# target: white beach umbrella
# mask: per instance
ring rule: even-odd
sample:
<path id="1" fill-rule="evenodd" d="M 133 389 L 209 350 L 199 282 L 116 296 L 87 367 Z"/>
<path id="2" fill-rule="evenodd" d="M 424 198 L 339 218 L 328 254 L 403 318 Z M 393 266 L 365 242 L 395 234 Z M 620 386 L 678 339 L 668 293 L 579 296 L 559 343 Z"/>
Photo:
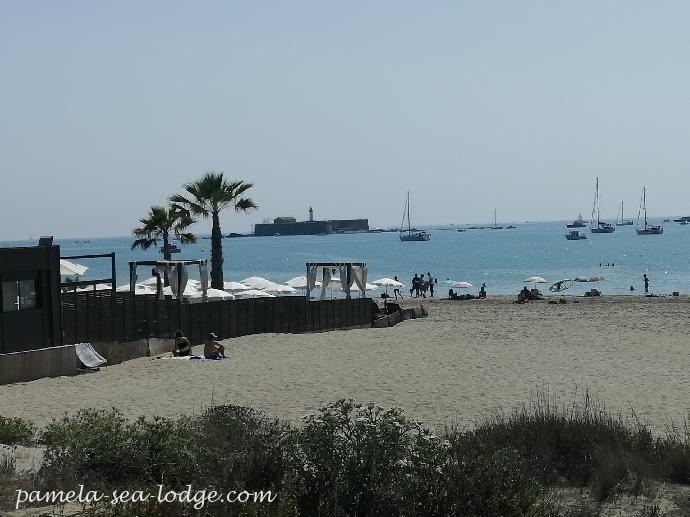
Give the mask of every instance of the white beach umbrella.
<path id="1" fill-rule="evenodd" d="M 470 288 L 474 286 L 472 284 L 468 282 L 463 281 L 461 282 L 453 282 L 450 287 L 451 288 Z"/>
<path id="2" fill-rule="evenodd" d="M 157 284 L 157 278 L 155 277 L 151 277 L 147 279 L 138 283 L 139 285 L 152 286 L 156 286 Z"/>
<path id="3" fill-rule="evenodd" d="M 196 295 L 201 296 L 201 292 L 197 289 L 192 286 L 187 285 L 184 290 L 182 295 L 184 298 L 196 296 Z M 172 288 L 169 286 L 163 288 L 163 294 L 166 296 L 173 296 Z M 155 295 L 155 289 L 154 292 Z"/>
<path id="4" fill-rule="evenodd" d="M 285 285 L 275 283 L 272 287 L 264 289 L 267 293 L 268 292 L 283 294 L 293 294 L 297 292 L 295 288 Z"/>
<path id="5" fill-rule="evenodd" d="M 291 287 L 295 289 L 307 289 L 308 285 L 307 284 L 307 276 L 299 276 L 291 279 L 286 282 L 286 285 Z M 321 287 L 321 282 L 317 280 L 315 283 L 315 287 Z"/>
<path id="6" fill-rule="evenodd" d="M 63 259 L 60 259 L 60 276 L 80 276 L 84 274 L 89 268 L 85 266 Z"/>
<path id="7" fill-rule="evenodd" d="M 277 284 L 271 281 L 261 277 L 249 277 L 240 281 L 251 289 L 258 290 L 268 290 L 271 288 L 276 286 Z"/>
<path id="8" fill-rule="evenodd" d="M 240 282 L 229 281 L 224 283 L 224 290 L 228 292 L 233 293 L 241 291 L 245 291 L 251 289 L 250 287 Z"/>
<path id="9" fill-rule="evenodd" d="M 549 283 L 544 278 L 537 276 L 533 276 L 524 280 L 524 283 L 534 283 L 535 285 L 535 290 L 536 288 L 536 284 L 543 283 Z"/>
<path id="10" fill-rule="evenodd" d="M 405 286 L 402 283 L 393 279 L 386 277 L 373 281 L 372 284 L 383 287 L 401 288 Z"/>
<path id="11" fill-rule="evenodd" d="M 136 284 L 134 293 L 137 295 L 156 294 L 156 289 L 155 289 L 148 285 Z M 116 288 L 116 291 L 121 292 L 130 292 L 130 284 L 124 284 Z"/>
<path id="12" fill-rule="evenodd" d="M 262 290 L 251 289 L 249 290 L 236 293 L 235 297 L 239 299 L 244 298 L 249 298 L 272 297 L 276 297 Z"/>
<path id="13" fill-rule="evenodd" d="M 216 289 L 212 288 L 207 288 L 207 300 L 216 300 L 229 299 L 231 300 L 235 298 L 235 296 L 223 290 Z M 202 298 L 203 294 L 201 291 L 197 291 L 197 292 L 191 295 L 190 298 L 195 299 Z"/>

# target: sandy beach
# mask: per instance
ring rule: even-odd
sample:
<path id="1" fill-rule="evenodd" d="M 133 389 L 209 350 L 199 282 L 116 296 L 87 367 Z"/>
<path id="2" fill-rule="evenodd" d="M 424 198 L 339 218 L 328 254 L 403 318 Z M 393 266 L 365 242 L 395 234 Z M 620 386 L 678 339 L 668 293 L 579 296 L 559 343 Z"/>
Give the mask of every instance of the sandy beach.
<path id="1" fill-rule="evenodd" d="M 411 415 L 433 426 L 449 424 L 471 425 L 476 419 L 489 416 L 498 408 L 509 410 L 528 401 L 535 390 L 548 386 L 549 393 L 567 403 L 586 388 L 603 400 L 612 411 L 627 413 L 632 407 L 639 418 L 660 431 L 671 419 L 679 421 L 688 415 L 690 384 L 690 339 L 689 298 L 651 298 L 624 296 L 595 299 L 569 298 L 566 305 L 551 305 L 545 301 L 516 306 L 511 298 L 497 297 L 481 301 L 425 300 L 431 314 L 425 319 L 407 321 L 389 329 L 366 329 L 303 335 L 255 335 L 225 341 L 231 359 L 217 363 L 145 358 L 103 368 L 97 373 L 0 386 L 0 415 L 25 417 L 42 426 L 55 417 L 89 407 L 102 408 L 117 406 L 129 417 L 158 415 L 165 416 L 199 413 L 208 405 L 229 403 L 250 406 L 296 422 L 323 403 L 345 397 L 403 408 Z M 422 301 L 412 300 L 405 305 L 418 305 Z"/>

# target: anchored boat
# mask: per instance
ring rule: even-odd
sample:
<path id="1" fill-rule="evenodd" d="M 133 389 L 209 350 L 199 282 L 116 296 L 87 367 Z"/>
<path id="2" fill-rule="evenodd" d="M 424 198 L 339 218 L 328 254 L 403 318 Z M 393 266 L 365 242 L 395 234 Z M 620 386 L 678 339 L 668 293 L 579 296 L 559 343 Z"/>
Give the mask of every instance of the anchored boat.
<path id="1" fill-rule="evenodd" d="M 411 225 L 409 203 L 409 192 L 408 190 L 405 207 L 399 233 L 399 237 L 402 242 L 417 241 L 426 241 L 430 240 L 430 233 L 423 231 L 412 230 Z M 407 231 L 405 232 L 403 228 L 404 227 L 405 219 L 407 219 Z"/>
<path id="2" fill-rule="evenodd" d="M 643 187 L 642 195 L 641 208 L 639 213 L 638 211 L 638 223 L 636 231 L 638 235 L 658 235 L 663 234 L 663 226 L 659 225 L 648 225 L 647 217 L 646 198 L 646 187 Z M 644 226 L 640 228 L 640 216 L 642 212 L 644 215 Z"/>
<path id="3" fill-rule="evenodd" d="M 629 220 L 628 221 L 624 220 L 624 215 L 623 209 L 624 211 L 624 204 L 622 200 L 621 202 L 620 217 L 620 222 L 616 221 L 616 226 L 629 226 L 633 225 L 633 221 Z"/>
<path id="4" fill-rule="evenodd" d="M 586 235 L 582 234 L 578 231 L 577 230 L 573 230 L 566 234 L 565 235 L 566 239 L 569 240 L 582 240 L 587 239 Z"/>
<path id="5" fill-rule="evenodd" d="M 613 233 L 616 227 L 611 224 L 600 221 L 599 200 L 599 189 L 598 176 L 596 179 L 595 195 L 593 208 L 592 212 L 591 227 L 591 233 L 600 234 L 609 233 Z"/>

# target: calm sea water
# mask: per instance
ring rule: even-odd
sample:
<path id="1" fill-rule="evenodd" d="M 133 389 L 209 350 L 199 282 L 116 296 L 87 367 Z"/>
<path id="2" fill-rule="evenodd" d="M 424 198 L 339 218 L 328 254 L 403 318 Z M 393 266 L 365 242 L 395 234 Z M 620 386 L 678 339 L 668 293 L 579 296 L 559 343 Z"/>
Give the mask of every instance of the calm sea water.
<path id="1" fill-rule="evenodd" d="M 439 292 L 447 293 L 446 279 L 469 282 L 478 287 L 485 281 L 489 294 L 515 294 L 523 285 L 522 281 L 529 276 L 541 276 L 550 282 L 577 276 L 605 275 L 607 280 L 595 285 L 604 293 L 628 293 L 632 284 L 638 292 L 643 291 L 642 274 L 646 272 L 650 279 L 650 290 L 657 293 L 690 292 L 690 227 L 664 222 L 665 234 L 658 236 L 637 236 L 634 226 L 616 228 L 615 234 L 593 235 L 586 228 L 587 240 L 567 242 L 565 222 L 520 223 L 515 230 L 473 230 L 457 232 L 455 227 L 428 228 L 432 233 L 431 241 L 400 243 L 397 233 L 262 237 L 225 239 L 223 243 L 225 260 L 225 280 L 239 280 L 256 274 L 281 283 L 304 272 L 307 261 L 365 261 L 369 267 L 369 280 L 397 275 L 402 282 L 408 285 L 413 274 L 430 272 L 439 280 Z M 155 251 L 130 251 L 131 237 L 93 238 L 87 243 L 56 239 L 63 256 L 116 251 L 118 285 L 128 282 L 128 262 L 132 260 L 153 260 L 161 256 Z M 174 258 L 210 258 L 210 240 L 201 238 L 196 245 L 184 247 Z M 110 277 L 110 265 L 108 260 L 84 260 L 79 262 L 90 267 L 84 279 Z M 580 295 L 594 284 L 576 284 L 568 292 Z M 0 242 L 0 246 L 32 245 L 36 242 Z M 146 268 L 139 272 L 140 279 L 150 276 Z"/>

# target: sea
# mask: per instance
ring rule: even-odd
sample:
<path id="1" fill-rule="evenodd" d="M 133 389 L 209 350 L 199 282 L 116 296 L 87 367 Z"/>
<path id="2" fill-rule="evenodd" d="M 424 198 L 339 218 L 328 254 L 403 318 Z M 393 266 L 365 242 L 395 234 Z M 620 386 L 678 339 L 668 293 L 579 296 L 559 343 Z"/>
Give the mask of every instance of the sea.
<path id="1" fill-rule="evenodd" d="M 605 294 L 629 294 L 632 285 L 636 294 L 644 293 L 643 274 L 647 274 L 650 281 L 650 291 L 657 294 L 690 293 L 690 226 L 656 220 L 649 223 L 664 225 L 664 235 L 637 236 L 634 226 L 617 227 L 613 234 L 591 234 L 588 228 L 579 229 L 587 236 L 587 240 L 567 241 L 566 221 L 517 223 L 515 229 L 481 229 L 458 232 L 455 225 L 420 228 L 431 232 L 431 240 L 424 242 L 401 242 L 396 232 L 339 234 L 312 236 L 243 237 L 223 239 L 224 279 L 239 281 L 250 276 L 261 276 L 282 283 L 295 276 L 304 275 L 306 262 L 367 262 L 369 283 L 381 277 L 396 277 L 409 287 L 413 274 L 430 274 L 438 280 L 437 293 L 446 295 L 450 281 L 467 281 L 477 289 L 485 282 L 488 294 L 515 294 L 523 287 L 526 277 L 541 276 L 549 283 L 538 286 L 543 290 L 556 281 L 583 276 L 603 275 L 606 279 L 597 283 L 576 283 L 569 289 L 568 294 L 582 294 L 593 287 Z M 129 262 L 161 258 L 156 248 L 145 251 L 130 249 L 132 236 L 57 239 L 53 242 L 61 246 L 61 256 L 116 252 L 117 285 L 129 283 Z M 210 239 L 201 237 L 195 245 L 182 246 L 175 259 L 210 259 Z M 110 259 L 74 260 L 90 268 L 81 279 L 110 278 Z M 0 242 L 1 247 L 35 245 L 36 241 Z M 150 277 L 150 270 L 143 268 L 139 270 L 139 280 Z M 189 277 L 199 276 L 192 269 Z"/>

